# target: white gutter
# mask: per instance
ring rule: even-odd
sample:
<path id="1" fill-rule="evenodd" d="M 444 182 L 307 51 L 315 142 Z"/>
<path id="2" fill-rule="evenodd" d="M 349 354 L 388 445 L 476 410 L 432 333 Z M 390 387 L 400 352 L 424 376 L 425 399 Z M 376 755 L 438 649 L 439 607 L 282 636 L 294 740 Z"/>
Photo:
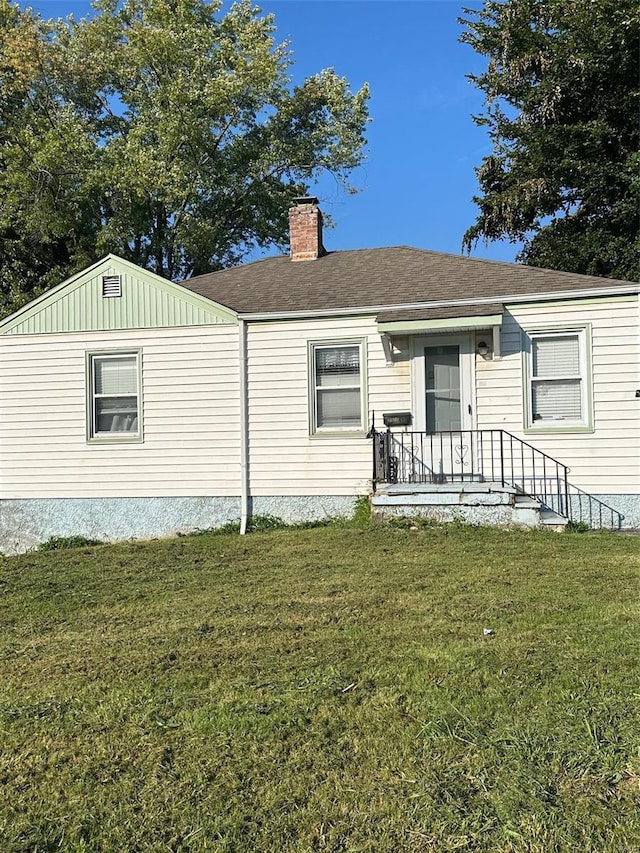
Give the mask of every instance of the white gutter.
<path id="1" fill-rule="evenodd" d="M 309 309 L 284 312 L 237 312 L 240 319 L 254 321 L 267 321 L 291 319 L 303 319 L 313 317 L 340 317 L 403 310 L 411 310 L 491 304 L 496 303 L 511 304 L 511 305 L 544 301 L 556 301 L 570 299 L 581 299 L 606 296 L 613 297 L 620 295 L 637 294 L 640 286 L 636 283 L 606 288 L 592 288 L 583 290 L 553 291 L 529 294 L 496 295 L 476 299 L 425 301 L 414 303 L 385 304 L 320 310 Z"/>
<path id="2" fill-rule="evenodd" d="M 249 471 L 248 466 L 249 458 L 248 433 L 247 352 L 247 325 L 244 319 L 239 319 L 239 381 L 240 425 L 240 450 L 241 480 L 240 484 L 241 500 L 240 535 L 245 535 L 247 530 L 249 511 Z"/>

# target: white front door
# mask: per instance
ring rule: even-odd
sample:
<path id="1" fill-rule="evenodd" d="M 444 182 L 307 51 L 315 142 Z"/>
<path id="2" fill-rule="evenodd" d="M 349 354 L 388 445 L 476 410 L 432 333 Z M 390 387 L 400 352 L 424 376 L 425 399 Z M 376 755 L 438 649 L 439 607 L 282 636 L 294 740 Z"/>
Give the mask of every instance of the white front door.
<path id="1" fill-rule="evenodd" d="M 429 460 L 424 460 L 436 477 L 449 478 L 471 473 L 473 468 L 471 435 L 465 432 L 473 429 L 474 421 L 473 378 L 474 358 L 473 343 L 470 334 L 430 336 L 414 338 L 412 363 L 415 422 L 415 429 L 432 435 L 428 443 Z"/>

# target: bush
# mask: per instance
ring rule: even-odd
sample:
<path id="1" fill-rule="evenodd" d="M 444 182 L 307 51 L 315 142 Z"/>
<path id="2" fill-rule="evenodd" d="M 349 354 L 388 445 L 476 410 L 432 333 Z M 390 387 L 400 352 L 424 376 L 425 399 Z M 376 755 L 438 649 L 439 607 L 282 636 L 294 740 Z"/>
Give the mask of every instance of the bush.
<path id="1" fill-rule="evenodd" d="M 106 544 L 99 540 L 90 539 L 83 536 L 69 536 L 65 537 L 61 536 L 56 537 L 54 536 L 43 542 L 37 546 L 37 551 L 47 551 L 68 549 L 99 545 Z"/>
<path id="2" fill-rule="evenodd" d="M 566 526 L 566 532 L 579 533 L 591 532 L 591 528 L 587 523 L 583 521 L 579 521 L 569 520 Z"/>

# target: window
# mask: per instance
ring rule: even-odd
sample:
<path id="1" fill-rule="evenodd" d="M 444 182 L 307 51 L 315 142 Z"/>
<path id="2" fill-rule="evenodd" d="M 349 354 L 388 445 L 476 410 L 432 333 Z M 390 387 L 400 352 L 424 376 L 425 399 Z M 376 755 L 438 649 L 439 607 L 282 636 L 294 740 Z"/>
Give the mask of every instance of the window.
<path id="1" fill-rule="evenodd" d="M 533 429 L 585 427 L 589 426 L 586 335 L 586 329 L 576 331 L 536 332 L 529 333 L 528 374 L 528 421 L 527 426 Z"/>
<path id="2" fill-rule="evenodd" d="M 140 354 L 136 352 L 113 352 L 115 353 L 88 354 L 89 404 L 89 439 L 122 440 L 141 439 L 141 428 L 139 382 L 139 364 Z"/>
<path id="3" fill-rule="evenodd" d="M 361 342 L 349 342 L 347 343 L 315 344 L 310 345 L 310 376 L 312 391 L 312 433 L 343 431 L 363 431 L 363 363 Z"/>

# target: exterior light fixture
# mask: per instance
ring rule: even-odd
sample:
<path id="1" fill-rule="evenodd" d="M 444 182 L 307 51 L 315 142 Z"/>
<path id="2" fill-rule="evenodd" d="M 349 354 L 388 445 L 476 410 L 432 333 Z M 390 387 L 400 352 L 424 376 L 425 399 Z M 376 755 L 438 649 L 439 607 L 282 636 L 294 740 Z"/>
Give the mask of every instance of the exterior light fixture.
<path id="1" fill-rule="evenodd" d="M 486 341 L 482 340 L 477 344 L 476 349 L 477 354 L 485 358 L 490 353 L 491 349 L 489 345 Z"/>

